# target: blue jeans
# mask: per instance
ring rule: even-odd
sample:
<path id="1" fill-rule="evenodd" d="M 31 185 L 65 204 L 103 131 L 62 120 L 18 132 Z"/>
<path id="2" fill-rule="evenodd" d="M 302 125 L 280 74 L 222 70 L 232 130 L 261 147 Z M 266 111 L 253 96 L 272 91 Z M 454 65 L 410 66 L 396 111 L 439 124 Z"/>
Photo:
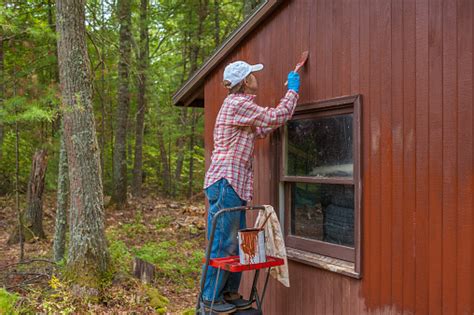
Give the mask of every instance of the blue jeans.
<path id="1" fill-rule="evenodd" d="M 239 255 L 239 251 L 237 235 L 238 230 L 246 228 L 246 220 L 245 211 L 236 212 L 223 213 L 218 218 L 211 249 L 210 258 L 216 258 L 230 256 Z M 245 206 L 246 202 L 240 198 L 226 179 L 222 178 L 204 190 L 209 202 L 207 238 L 209 239 L 212 226 L 212 220 L 215 214 L 221 209 L 234 207 Z M 203 292 L 203 299 L 209 301 L 213 300 L 218 301 L 222 300 L 224 292 L 238 292 L 241 277 L 241 273 L 233 273 L 221 270 L 219 274 L 219 279 L 217 279 L 218 269 L 209 266 Z"/>

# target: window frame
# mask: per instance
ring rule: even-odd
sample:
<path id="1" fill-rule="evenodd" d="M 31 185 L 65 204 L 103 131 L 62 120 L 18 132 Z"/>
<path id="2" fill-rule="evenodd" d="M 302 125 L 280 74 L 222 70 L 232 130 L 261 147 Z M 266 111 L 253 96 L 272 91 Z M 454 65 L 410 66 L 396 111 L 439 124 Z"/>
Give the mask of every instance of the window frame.
<path id="1" fill-rule="evenodd" d="M 328 178 L 304 176 L 286 176 L 287 156 L 286 152 L 287 140 L 287 125 L 282 128 L 280 137 L 281 141 L 280 152 L 281 161 L 279 170 L 280 174 L 279 179 L 280 183 L 283 187 L 284 225 L 284 234 L 286 246 L 290 248 L 318 255 L 326 256 L 337 259 L 349 262 L 354 264 L 354 272 L 360 276 L 361 260 L 361 231 L 362 199 L 362 182 L 361 163 L 362 159 L 361 134 L 361 95 L 353 95 L 297 105 L 292 120 L 298 120 L 312 118 L 317 118 L 352 113 L 353 115 L 353 175 L 351 179 L 343 177 L 334 177 Z M 290 234 L 291 228 L 291 188 L 287 183 L 341 184 L 354 185 L 354 248 L 350 247 L 307 238 Z"/>

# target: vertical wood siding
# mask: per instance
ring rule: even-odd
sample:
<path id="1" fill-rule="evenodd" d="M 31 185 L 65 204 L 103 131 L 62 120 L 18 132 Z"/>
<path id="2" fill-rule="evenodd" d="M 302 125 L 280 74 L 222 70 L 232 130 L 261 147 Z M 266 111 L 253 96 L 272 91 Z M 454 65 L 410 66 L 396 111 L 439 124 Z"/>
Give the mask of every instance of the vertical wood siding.
<path id="1" fill-rule="evenodd" d="M 212 133 L 216 115 L 226 94 L 221 82 L 223 68 L 228 62 L 239 59 L 265 64 L 265 70 L 257 75 L 260 87 L 257 102 L 263 106 L 274 106 L 286 90 L 282 83 L 304 49 L 311 51 L 307 66 L 302 72 L 301 103 L 354 94 L 362 94 L 363 207 L 362 212 L 362 280 L 357 280 L 292 261 L 289 262 L 291 289 L 286 289 L 276 281 L 270 280 L 264 308 L 266 314 L 468 314 L 474 313 L 473 156 L 473 27 L 474 3 L 470 0 L 294 0 L 283 3 L 266 22 L 261 24 L 207 79 L 205 86 L 205 125 L 206 159 L 208 165 L 212 147 Z M 257 142 L 255 154 L 255 204 L 268 203 L 277 204 L 275 169 L 279 166 L 273 152 L 278 139 L 270 138 Z M 247 276 L 242 287 L 250 286 Z"/>

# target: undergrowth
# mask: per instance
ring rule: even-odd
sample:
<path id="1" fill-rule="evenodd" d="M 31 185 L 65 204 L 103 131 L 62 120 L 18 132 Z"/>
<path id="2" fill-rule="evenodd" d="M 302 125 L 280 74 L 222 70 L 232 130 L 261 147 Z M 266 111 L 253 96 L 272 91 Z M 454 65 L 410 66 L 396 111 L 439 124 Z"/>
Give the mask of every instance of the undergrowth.
<path id="1" fill-rule="evenodd" d="M 19 313 L 15 310 L 15 305 L 20 297 L 16 294 L 12 293 L 10 293 L 3 288 L 0 288 L 0 314 L 10 315 L 10 314 L 14 315 Z"/>

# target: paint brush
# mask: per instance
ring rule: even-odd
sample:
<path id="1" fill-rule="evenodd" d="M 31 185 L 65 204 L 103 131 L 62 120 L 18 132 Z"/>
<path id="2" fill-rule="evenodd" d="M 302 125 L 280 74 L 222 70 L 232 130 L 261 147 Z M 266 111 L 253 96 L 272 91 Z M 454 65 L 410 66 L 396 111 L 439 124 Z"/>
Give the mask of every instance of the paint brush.
<path id="1" fill-rule="evenodd" d="M 309 51 L 304 51 L 301 56 L 298 63 L 297 63 L 295 67 L 294 72 L 298 72 L 301 67 L 303 67 L 307 60 L 309 55 Z M 288 82 L 287 80 L 284 85 L 287 86 Z"/>
<path id="2" fill-rule="evenodd" d="M 271 212 L 269 215 L 267 215 L 265 219 L 258 229 L 258 230 L 262 230 L 264 227 L 267 221 L 272 214 Z"/>

